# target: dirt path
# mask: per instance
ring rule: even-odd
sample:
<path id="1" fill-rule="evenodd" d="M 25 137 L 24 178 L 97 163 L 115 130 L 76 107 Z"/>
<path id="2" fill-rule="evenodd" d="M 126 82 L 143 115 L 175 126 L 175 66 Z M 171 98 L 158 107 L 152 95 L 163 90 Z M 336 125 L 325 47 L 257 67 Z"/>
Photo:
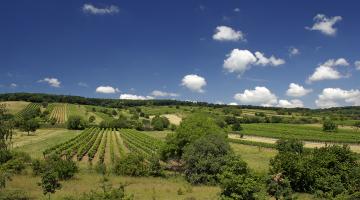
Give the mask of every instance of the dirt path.
<path id="1" fill-rule="evenodd" d="M 114 146 L 114 153 L 115 159 L 120 158 L 119 148 L 120 148 L 116 138 L 117 138 L 117 132 L 115 131 L 113 131 L 112 136 L 112 138 Z"/>
<path id="2" fill-rule="evenodd" d="M 106 166 L 110 166 L 111 164 L 111 158 L 110 145 L 111 147 L 110 141 L 112 138 L 113 132 L 114 131 L 110 130 L 105 134 L 107 134 L 107 138 L 105 139 L 107 139 L 106 143 L 105 152 L 104 162 Z"/>
<path id="3" fill-rule="evenodd" d="M 118 137 L 119 141 L 118 147 L 119 145 L 119 150 L 122 149 L 126 152 L 124 153 L 129 153 L 129 151 L 124 144 L 119 132 L 117 130 L 116 133 L 116 137 Z"/>
<path id="4" fill-rule="evenodd" d="M 246 135 L 242 138 L 241 139 L 239 135 L 232 134 L 229 134 L 228 137 L 232 139 L 236 139 L 250 141 L 266 143 L 272 144 L 277 143 L 275 142 L 279 139 L 263 137 L 255 136 L 250 136 Z M 332 143 L 326 142 L 328 143 L 322 142 L 317 142 L 307 141 L 303 141 L 304 143 L 304 147 L 309 148 L 323 147 L 324 146 L 327 144 L 340 144 L 341 146 L 341 143 Z M 357 153 L 360 153 L 360 145 L 356 144 L 348 144 L 351 150 Z"/>

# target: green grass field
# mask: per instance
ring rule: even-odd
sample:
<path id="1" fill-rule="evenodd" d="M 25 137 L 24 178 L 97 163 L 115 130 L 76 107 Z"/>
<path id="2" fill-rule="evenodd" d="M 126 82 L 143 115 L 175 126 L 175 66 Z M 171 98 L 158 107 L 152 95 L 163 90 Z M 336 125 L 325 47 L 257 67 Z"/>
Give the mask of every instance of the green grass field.
<path id="1" fill-rule="evenodd" d="M 350 128 L 341 128 L 340 126 L 338 132 L 331 133 L 323 132 L 321 126 L 307 125 L 283 124 L 277 124 L 262 123 L 258 124 L 242 124 L 243 128 L 242 132 L 246 135 L 252 135 L 265 137 L 280 138 L 288 139 L 292 138 L 296 138 L 301 140 L 316 141 L 330 142 L 359 143 L 360 141 L 360 131 L 357 131 Z"/>

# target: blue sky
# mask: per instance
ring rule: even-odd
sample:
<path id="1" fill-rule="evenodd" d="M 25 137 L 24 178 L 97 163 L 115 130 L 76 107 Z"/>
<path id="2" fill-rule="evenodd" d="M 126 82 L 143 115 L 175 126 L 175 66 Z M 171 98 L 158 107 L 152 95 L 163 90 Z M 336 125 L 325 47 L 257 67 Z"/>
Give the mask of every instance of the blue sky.
<path id="1" fill-rule="evenodd" d="M 43 0 L 32 1 L 20 0 L 6 0 L 1 2 L 0 11 L 0 92 L 38 92 L 77 95 L 89 97 L 112 98 L 172 98 L 184 100 L 290 107 L 303 106 L 312 108 L 351 105 L 360 105 L 360 61 L 360 27 L 360 2 L 355 0 L 345 2 L 304 0 L 292 1 L 283 0 L 273 1 L 198 1 L 194 0 L 176 1 L 157 0 L 151 1 L 130 0 L 126 1 L 117 0 L 67 1 Z"/>

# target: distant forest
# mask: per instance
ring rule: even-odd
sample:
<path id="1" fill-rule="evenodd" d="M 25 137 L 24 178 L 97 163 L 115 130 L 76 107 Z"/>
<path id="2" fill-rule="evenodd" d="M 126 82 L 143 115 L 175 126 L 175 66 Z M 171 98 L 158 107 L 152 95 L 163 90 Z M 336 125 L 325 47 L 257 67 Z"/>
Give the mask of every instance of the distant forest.
<path id="1" fill-rule="evenodd" d="M 38 93 L 5 93 L 0 95 L 0 101 L 14 101 L 43 102 L 47 102 L 49 103 L 56 102 L 77 104 L 92 105 L 101 106 L 115 108 L 122 108 L 138 106 L 190 106 L 211 107 L 218 108 L 229 107 L 229 105 L 222 104 L 216 104 L 204 102 L 200 102 L 182 101 L 166 99 L 142 100 L 134 100 L 112 99 L 93 98 L 89 98 L 78 96 L 65 95 L 61 95 Z M 360 106 L 355 106 L 339 107 L 323 109 L 295 108 L 264 107 L 260 106 L 244 105 L 235 106 L 242 109 L 255 109 L 280 111 L 293 113 L 294 112 L 313 114 L 337 114 L 341 115 L 354 116 L 358 115 L 360 118 Z"/>

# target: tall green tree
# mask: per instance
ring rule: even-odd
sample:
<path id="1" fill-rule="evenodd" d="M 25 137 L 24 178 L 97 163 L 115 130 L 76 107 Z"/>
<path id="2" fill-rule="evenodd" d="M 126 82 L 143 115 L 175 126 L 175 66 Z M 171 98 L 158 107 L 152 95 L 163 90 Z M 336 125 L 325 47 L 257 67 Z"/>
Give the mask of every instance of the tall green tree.
<path id="1" fill-rule="evenodd" d="M 42 174 L 41 181 L 42 182 L 38 184 L 42 187 L 43 193 L 44 195 L 48 195 L 49 200 L 50 199 L 50 195 L 55 193 L 55 192 L 61 188 L 61 185 L 55 172 L 51 171 L 53 170 L 49 170 Z"/>

